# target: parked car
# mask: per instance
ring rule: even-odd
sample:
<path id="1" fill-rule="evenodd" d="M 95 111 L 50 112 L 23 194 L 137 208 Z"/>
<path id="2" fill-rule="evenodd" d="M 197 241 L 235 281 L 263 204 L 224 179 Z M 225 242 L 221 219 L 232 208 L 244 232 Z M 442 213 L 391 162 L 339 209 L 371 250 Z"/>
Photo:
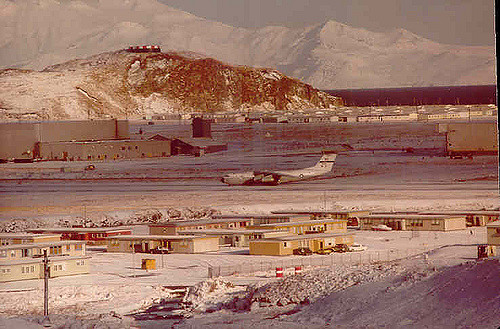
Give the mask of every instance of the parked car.
<path id="1" fill-rule="evenodd" d="M 349 251 L 349 247 L 347 245 L 343 244 L 338 244 L 334 246 L 333 249 L 334 252 L 341 252 L 339 253 L 347 252 Z"/>
<path id="2" fill-rule="evenodd" d="M 96 169 L 95 165 L 91 164 L 87 165 L 84 169 L 87 171 L 91 171 Z"/>
<path id="3" fill-rule="evenodd" d="M 301 248 L 294 249 L 293 252 L 294 255 L 312 255 L 312 253 L 311 249 L 305 247 L 301 247 Z"/>
<path id="4" fill-rule="evenodd" d="M 334 250 L 330 248 L 326 248 L 328 249 L 320 249 L 316 251 L 317 254 L 326 255 L 330 254 L 335 251 Z"/>
<path id="5" fill-rule="evenodd" d="M 169 252 L 169 250 L 165 248 L 162 248 L 158 247 L 153 249 L 152 249 L 149 251 L 153 254 L 168 254 Z"/>
<path id="6" fill-rule="evenodd" d="M 377 231 L 390 231 L 393 229 L 389 227 L 388 226 L 383 224 L 378 224 L 380 225 L 375 225 L 371 227 L 372 230 Z"/>
<path id="7" fill-rule="evenodd" d="M 358 243 L 353 243 L 353 244 L 349 246 L 349 251 L 353 252 L 362 251 L 366 250 L 367 248 L 367 247 L 362 245 Z"/>

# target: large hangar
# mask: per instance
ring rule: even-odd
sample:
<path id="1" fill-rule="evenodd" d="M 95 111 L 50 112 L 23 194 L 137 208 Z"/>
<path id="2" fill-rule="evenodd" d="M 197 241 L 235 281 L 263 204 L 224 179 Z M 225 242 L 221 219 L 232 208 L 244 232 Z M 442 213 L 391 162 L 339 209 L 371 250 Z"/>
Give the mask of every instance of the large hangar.
<path id="1" fill-rule="evenodd" d="M 111 120 L 68 121 L 27 122 L 17 123 L 0 123 L 0 160 L 5 161 L 11 160 L 18 161 L 32 161 L 33 159 L 48 160 L 109 160 L 122 158 L 163 157 L 171 155 L 171 141 L 150 141 L 130 140 L 128 120 Z"/>
<path id="2" fill-rule="evenodd" d="M 439 130 L 446 133 L 446 152 L 448 156 L 462 155 L 485 154 L 498 154 L 498 128 L 496 122 L 466 122 L 461 123 L 455 123 L 441 124 Z"/>

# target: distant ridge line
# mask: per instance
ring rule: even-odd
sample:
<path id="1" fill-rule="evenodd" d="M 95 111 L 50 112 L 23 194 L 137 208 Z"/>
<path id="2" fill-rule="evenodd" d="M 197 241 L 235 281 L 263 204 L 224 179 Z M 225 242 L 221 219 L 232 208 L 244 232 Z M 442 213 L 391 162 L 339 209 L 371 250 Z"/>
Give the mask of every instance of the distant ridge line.
<path id="1" fill-rule="evenodd" d="M 446 104 L 456 105 L 497 104 L 497 98 L 496 85 L 470 85 L 466 86 L 443 86 L 421 87 L 405 87 L 383 88 L 355 89 L 322 90 L 330 95 L 339 96 L 343 99 L 345 106 L 388 106 L 407 105 L 411 106 L 424 105 L 448 105 Z"/>

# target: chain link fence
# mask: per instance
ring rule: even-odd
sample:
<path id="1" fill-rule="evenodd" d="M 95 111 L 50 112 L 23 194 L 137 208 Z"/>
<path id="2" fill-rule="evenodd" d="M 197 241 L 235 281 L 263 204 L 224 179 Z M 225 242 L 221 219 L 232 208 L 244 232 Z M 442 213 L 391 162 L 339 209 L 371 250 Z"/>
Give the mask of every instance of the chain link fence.
<path id="1" fill-rule="evenodd" d="M 277 268 L 293 268 L 299 266 L 303 267 L 308 266 L 324 266 L 369 264 L 393 261 L 427 253 L 433 248 L 411 248 L 413 249 L 374 251 L 353 252 L 341 253 L 333 253 L 329 255 L 293 256 L 293 258 L 288 257 L 281 260 L 266 261 L 262 260 L 252 262 L 230 265 L 208 266 L 208 277 L 211 278 L 223 276 L 228 276 L 238 274 L 249 274 L 258 272 L 273 271 Z"/>

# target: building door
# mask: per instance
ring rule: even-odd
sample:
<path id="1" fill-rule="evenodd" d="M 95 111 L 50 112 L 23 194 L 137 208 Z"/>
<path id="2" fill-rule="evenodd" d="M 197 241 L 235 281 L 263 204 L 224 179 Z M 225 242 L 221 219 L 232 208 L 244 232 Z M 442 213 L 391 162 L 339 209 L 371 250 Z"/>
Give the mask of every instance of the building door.
<path id="1" fill-rule="evenodd" d="M 144 244 L 144 251 L 145 253 L 149 253 L 150 251 L 149 244 L 150 243 L 146 242 Z"/>
<path id="2" fill-rule="evenodd" d="M 402 230 L 402 226 L 401 221 L 397 221 L 397 230 Z"/>
<path id="3" fill-rule="evenodd" d="M 323 249 L 324 248 L 324 244 L 323 241 L 320 241 L 319 245 L 320 249 Z"/>

